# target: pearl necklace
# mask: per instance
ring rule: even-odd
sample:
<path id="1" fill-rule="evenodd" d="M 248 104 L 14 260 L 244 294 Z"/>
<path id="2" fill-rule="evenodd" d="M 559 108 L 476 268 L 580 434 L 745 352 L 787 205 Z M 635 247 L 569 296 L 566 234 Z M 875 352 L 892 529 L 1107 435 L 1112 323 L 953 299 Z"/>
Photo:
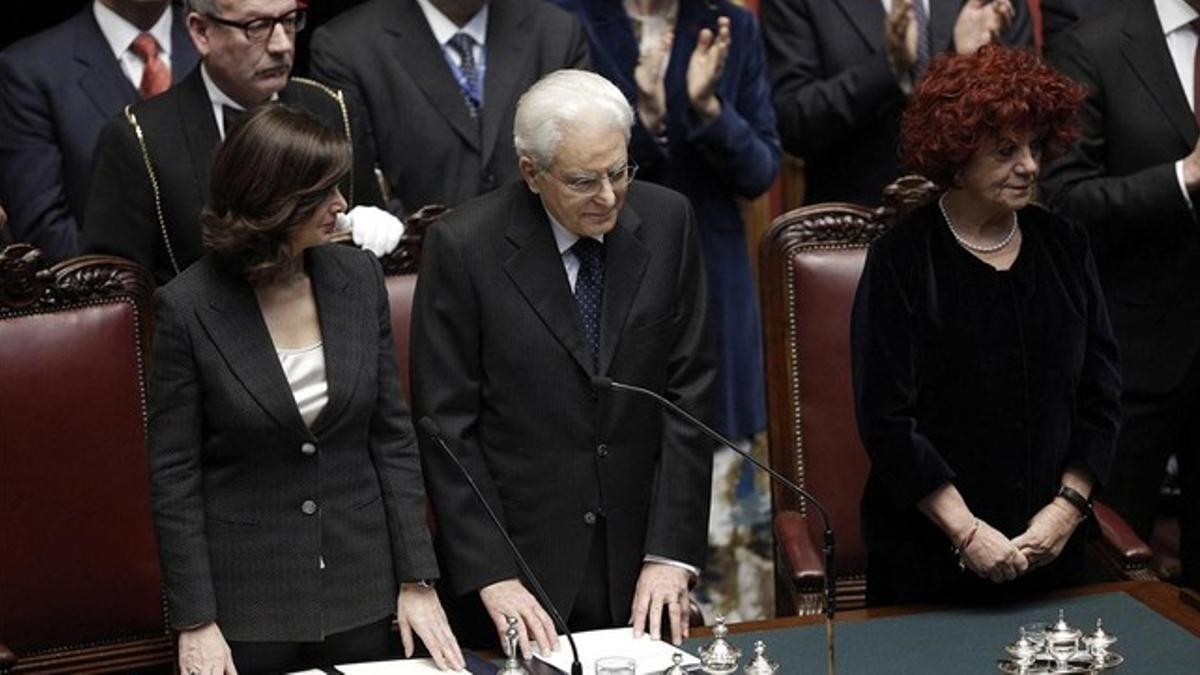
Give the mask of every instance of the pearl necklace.
<path id="1" fill-rule="evenodd" d="M 1003 249 L 1011 243 L 1018 229 L 1017 215 L 1015 210 L 1012 215 L 1012 224 L 1006 236 L 996 244 L 984 246 L 972 243 L 962 236 L 955 227 L 944 206 L 944 195 L 938 199 L 939 208 L 952 234 L 959 245 L 971 251 L 985 254 L 994 253 Z"/>

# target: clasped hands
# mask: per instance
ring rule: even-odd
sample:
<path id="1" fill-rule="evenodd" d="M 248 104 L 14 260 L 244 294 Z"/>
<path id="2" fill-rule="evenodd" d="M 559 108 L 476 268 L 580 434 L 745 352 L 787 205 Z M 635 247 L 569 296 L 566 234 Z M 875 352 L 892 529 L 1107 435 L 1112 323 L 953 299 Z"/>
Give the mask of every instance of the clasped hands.
<path id="1" fill-rule="evenodd" d="M 636 639 L 648 632 L 653 639 L 661 639 L 663 612 L 667 614 L 672 642 L 677 645 L 689 636 L 688 610 L 688 589 L 691 575 L 686 569 L 665 563 L 645 562 L 638 579 L 631 607 L 633 634 Z M 481 601 L 494 624 L 502 646 L 507 649 L 505 636 L 510 616 L 517 619 L 518 647 L 523 658 L 531 659 L 535 646 L 538 653 L 547 654 L 556 649 L 558 642 L 557 628 L 548 613 L 518 579 L 510 578 L 483 587 L 479 592 Z"/>
<path id="2" fill-rule="evenodd" d="M 716 32 L 706 27 L 700 31 L 696 45 L 689 59 L 686 77 L 686 88 L 689 102 L 702 124 L 711 124 L 721 113 L 721 103 L 715 91 L 722 75 L 731 44 L 731 25 L 729 17 L 718 17 Z M 673 46 L 674 33 L 667 31 L 656 45 L 652 45 L 643 50 L 633 74 L 639 90 L 638 113 L 642 126 L 657 136 L 665 131 L 666 109 L 665 64 Z"/>
<path id="3" fill-rule="evenodd" d="M 1056 498 L 1038 512 L 1029 522 L 1027 530 L 1011 540 L 985 522 L 979 521 L 977 530 L 967 543 L 960 547 L 959 553 L 962 564 L 979 576 L 996 583 L 1013 580 L 1029 571 L 1050 563 L 1058 557 L 1071 535 L 1082 519 L 1074 507 L 1061 498 Z"/>

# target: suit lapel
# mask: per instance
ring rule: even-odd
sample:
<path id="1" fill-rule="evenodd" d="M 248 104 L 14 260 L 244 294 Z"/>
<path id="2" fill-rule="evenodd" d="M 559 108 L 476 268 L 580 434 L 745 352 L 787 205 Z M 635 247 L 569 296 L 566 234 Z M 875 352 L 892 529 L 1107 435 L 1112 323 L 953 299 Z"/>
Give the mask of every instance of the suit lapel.
<path id="1" fill-rule="evenodd" d="M 881 51 L 884 47 L 884 22 L 886 15 L 882 3 L 877 0 L 833 0 L 852 25 L 856 28 L 865 42 L 871 47 L 872 51 Z"/>
<path id="2" fill-rule="evenodd" d="M 630 21 L 621 3 L 610 0 L 584 0 L 583 5 L 588 20 L 584 30 L 590 30 L 593 37 L 589 44 L 606 45 L 605 53 L 592 53 L 593 64 L 598 66 L 599 62 L 606 58 L 611 59 L 613 66 L 606 74 L 631 100 L 636 100 L 637 90 L 636 84 L 632 79 L 639 56 L 639 46 Z M 605 68 L 597 67 L 597 72 L 604 72 Z"/>
<path id="3" fill-rule="evenodd" d="M 627 205 L 619 215 L 616 227 L 605 236 L 606 259 L 599 373 L 603 374 L 609 371 L 614 354 L 645 272 L 650 256 L 637 234 L 642 219 Z"/>
<path id="4" fill-rule="evenodd" d="M 958 16 L 964 4 L 964 0 L 929 0 L 930 19 L 930 43 L 934 54 L 950 49 L 953 39 L 954 28 Z"/>
<path id="5" fill-rule="evenodd" d="M 409 71 L 411 78 L 422 91 L 432 106 L 464 140 L 469 146 L 478 151 L 480 147 L 480 126 L 478 120 L 472 118 L 467 109 L 462 92 L 445 58 L 443 50 L 434 38 L 426 20 L 415 0 L 396 0 L 386 5 L 383 21 L 384 30 L 395 36 L 393 43 L 397 61 Z M 493 70 L 489 67 L 486 77 L 490 80 Z M 487 105 L 489 88 L 485 92 L 485 110 Z M 489 44 L 492 30 L 489 26 Z M 525 39 L 522 35 L 515 40 Z"/>
<path id="6" fill-rule="evenodd" d="M 188 152 L 188 160 L 191 164 L 192 174 L 195 178 L 193 185 L 198 203 L 202 205 L 208 203 L 207 189 L 210 183 L 210 174 L 212 159 L 217 147 L 220 143 L 220 135 L 212 109 L 212 103 L 205 88 L 199 65 L 178 86 L 179 93 L 176 98 L 179 126 L 183 131 Z"/>
<path id="7" fill-rule="evenodd" d="M 242 280 L 223 275 L 213 275 L 221 280 L 213 289 L 209 306 L 196 308 L 197 317 L 209 337 L 236 378 L 263 409 L 283 428 L 303 439 L 312 439 L 300 414 L 274 348 L 251 286 Z"/>
<path id="8" fill-rule="evenodd" d="M 327 403 L 312 425 L 313 434 L 318 434 L 333 420 L 337 419 L 339 411 L 345 407 L 357 385 L 362 366 L 362 354 L 378 344 L 377 336 L 362 335 L 364 299 L 349 292 L 350 278 L 338 262 L 319 247 L 309 251 L 310 271 L 322 335 L 328 390 Z"/>
<path id="9" fill-rule="evenodd" d="M 585 343 L 578 311 L 549 222 L 539 198 L 523 185 L 514 185 L 510 189 L 522 191 L 523 197 L 516 200 L 511 219 L 506 231 L 506 237 L 518 249 L 503 263 L 505 272 L 553 335 L 568 351 L 583 371 L 590 374 L 592 369 L 591 353 Z"/>
<path id="10" fill-rule="evenodd" d="M 1121 49 L 1122 55 L 1134 73 L 1144 84 L 1148 94 L 1157 104 L 1188 148 L 1192 147 L 1197 137 L 1197 123 L 1187 100 L 1166 44 L 1154 5 L 1148 1 L 1144 2 L 1132 2 L 1128 4 L 1127 16 L 1129 20 L 1125 27 L 1127 39 Z"/>
<path id="11" fill-rule="evenodd" d="M 173 83 L 178 84 L 187 76 L 198 63 L 198 56 L 186 27 L 187 8 L 179 3 L 172 3 L 172 25 L 171 38 L 172 42 L 171 67 Z"/>
<path id="12" fill-rule="evenodd" d="M 80 67 L 78 84 L 105 118 L 110 117 L 129 103 L 135 102 L 140 98 L 137 91 L 125 75 L 95 20 L 90 2 L 87 7 L 76 17 L 77 29 L 75 33 L 74 58 Z"/>
<path id="13" fill-rule="evenodd" d="M 482 143 L 481 166 L 488 166 L 498 141 L 510 144 L 512 129 L 502 130 L 501 126 L 506 119 L 512 120 L 507 113 L 514 104 L 513 98 L 519 94 L 518 87 L 519 78 L 528 70 L 524 63 L 530 42 L 520 28 L 529 10 L 523 3 L 494 2 L 489 5 L 486 49 L 486 65 L 483 106 L 481 111 Z M 505 132 L 505 138 L 500 139 L 501 132 Z"/>

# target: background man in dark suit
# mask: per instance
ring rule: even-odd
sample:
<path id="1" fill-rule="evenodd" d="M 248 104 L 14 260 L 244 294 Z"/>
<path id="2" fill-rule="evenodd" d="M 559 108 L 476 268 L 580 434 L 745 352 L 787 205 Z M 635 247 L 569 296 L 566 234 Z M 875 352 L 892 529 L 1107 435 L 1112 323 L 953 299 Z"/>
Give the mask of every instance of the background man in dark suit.
<path id="1" fill-rule="evenodd" d="M 1123 426 L 1105 499 L 1127 518 L 1143 538 L 1151 533 L 1167 456 L 1174 451 L 1180 460 L 1183 497 L 1180 501 L 1184 573 L 1195 586 L 1200 572 L 1200 486 L 1197 479 L 1197 460 L 1200 455 L 1200 239 L 1195 208 L 1200 195 L 1200 146 L 1195 112 L 1194 59 L 1199 38 L 1189 23 L 1200 15 L 1200 0 L 1126 0 L 1119 8 L 1069 28 L 1053 46 L 1050 61 L 1068 75 L 1089 87 L 1084 135 L 1070 153 L 1048 167 L 1043 181 L 1050 204 L 1088 228 L 1123 362 Z"/>
<path id="2" fill-rule="evenodd" d="M 1031 44 L 1031 22 L 1025 0 L 762 0 L 761 11 L 774 104 L 784 149 L 806 161 L 806 203 L 842 200 L 871 206 L 880 203 L 882 189 L 899 175 L 898 134 L 900 115 L 914 81 L 931 55 L 944 51 L 971 52 L 997 38 L 1005 44 Z M 907 45 L 903 44 L 904 28 L 897 32 L 901 42 L 906 63 L 889 62 L 889 40 L 885 35 L 885 20 L 895 27 L 902 16 L 915 30 Z"/>
<path id="3" fill-rule="evenodd" d="M 373 152 L 355 127 L 352 111 L 337 90 L 310 80 L 289 77 L 294 53 L 294 34 L 303 27 L 303 11 L 295 0 L 192 0 L 186 24 L 203 62 L 178 86 L 163 96 L 133 106 L 105 126 L 97 145 L 83 231 L 84 248 L 89 252 L 113 254 L 132 259 L 149 269 L 160 284 L 168 281 L 203 254 L 199 216 L 208 192 L 210 161 L 228 126 L 241 110 L 275 99 L 307 110 L 330 127 L 343 131 L 354 143 L 354 168 L 343 191 L 353 204 L 384 204 L 375 178 Z M 401 227 L 397 219 L 378 209 L 358 207 L 349 214 L 356 242 L 380 255 L 398 243 Z"/>
<path id="4" fill-rule="evenodd" d="M 642 399 L 592 390 L 593 374 L 646 386 L 711 421 L 715 372 L 699 237 L 689 202 L 675 191 L 632 181 L 634 170 L 626 155 L 634 114 L 619 89 L 598 75 L 569 69 L 541 79 L 517 104 L 514 135 L 524 184 L 514 183 L 459 207 L 429 233 L 414 308 L 412 363 L 415 417 L 432 416 L 497 511 L 556 606 L 574 629 L 632 625 L 658 637 L 664 609 L 676 642 L 686 635 L 687 589 L 705 560 L 712 458 L 710 444 L 690 428 Z M 534 638 L 544 650 L 553 644 L 554 625 L 523 585 L 503 542 L 441 449 L 421 438 L 428 488 L 436 509 L 440 559 L 452 594 L 481 599 L 500 634 L 506 615 L 520 617 L 523 651 Z M 481 640 L 480 627 L 454 623 L 463 641 Z"/>
<path id="5" fill-rule="evenodd" d="M 516 97 L 544 74 L 563 68 L 587 68 L 587 43 L 575 18 L 541 0 L 374 0 L 341 15 L 316 32 L 310 48 L 313 76 L 346 91 L 352 103 L 362 103 L 385 176 L 408 213 L 431 202 L 453 206 L 517 178 L 517 161 L 510 141 Z"/>
<path id="6" fill-rule="evenodd" d="M 11 231 L 16 240 L 32 243 L 56 260 L 79 253 L 79 225 L 83 215 L 93 151 L 102 126 L 124 106 L 159 92 L 194 68 L 198 57 L 185 29 L 182 5 L 162 0 L 95 0 L 67 21 L 0 51 L 0 198 L 12 211 Z"/>

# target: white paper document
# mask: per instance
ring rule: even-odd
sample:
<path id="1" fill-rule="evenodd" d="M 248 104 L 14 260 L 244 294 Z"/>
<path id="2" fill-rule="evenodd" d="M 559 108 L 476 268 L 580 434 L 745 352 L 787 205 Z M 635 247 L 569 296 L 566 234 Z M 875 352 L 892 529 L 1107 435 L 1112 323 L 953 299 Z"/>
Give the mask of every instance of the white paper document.
<path id="1" fill-rule="evenodd" d="M 409 659 L 382 661 L 343 665 L 338 665 L 337 669 L 346 675 L 418 675 L 435 674 L 444 675 L 448 672 L 452 672 L 462 675 L 470 675 L 469 671 L 438 671 L 432 659 Z M 325 675 L 323 670 L 306 670 L 292 675 Z"/>
<path id="2" fill-rule="evenodd" d="M 631 627 L 580 632 L 574 634 L 584 673 L 595 673 L 595 661 L 606 656 L 623 656 L 636 660 L 638 675 L 652 675 L 666 671 L 673 665 L 672 654 L 679 653 L 683 655 L 683 666 L 690 671 L 699 669 L 699 659 L 665 642 L 651 639 L 648 634 L 639 639 L 634 639 Z M 565 636 L 559 636 L 558 648 L 547 656 L 535 655 L 541 660 L 569 674 L 572 658 L 570 646 Z"/>

